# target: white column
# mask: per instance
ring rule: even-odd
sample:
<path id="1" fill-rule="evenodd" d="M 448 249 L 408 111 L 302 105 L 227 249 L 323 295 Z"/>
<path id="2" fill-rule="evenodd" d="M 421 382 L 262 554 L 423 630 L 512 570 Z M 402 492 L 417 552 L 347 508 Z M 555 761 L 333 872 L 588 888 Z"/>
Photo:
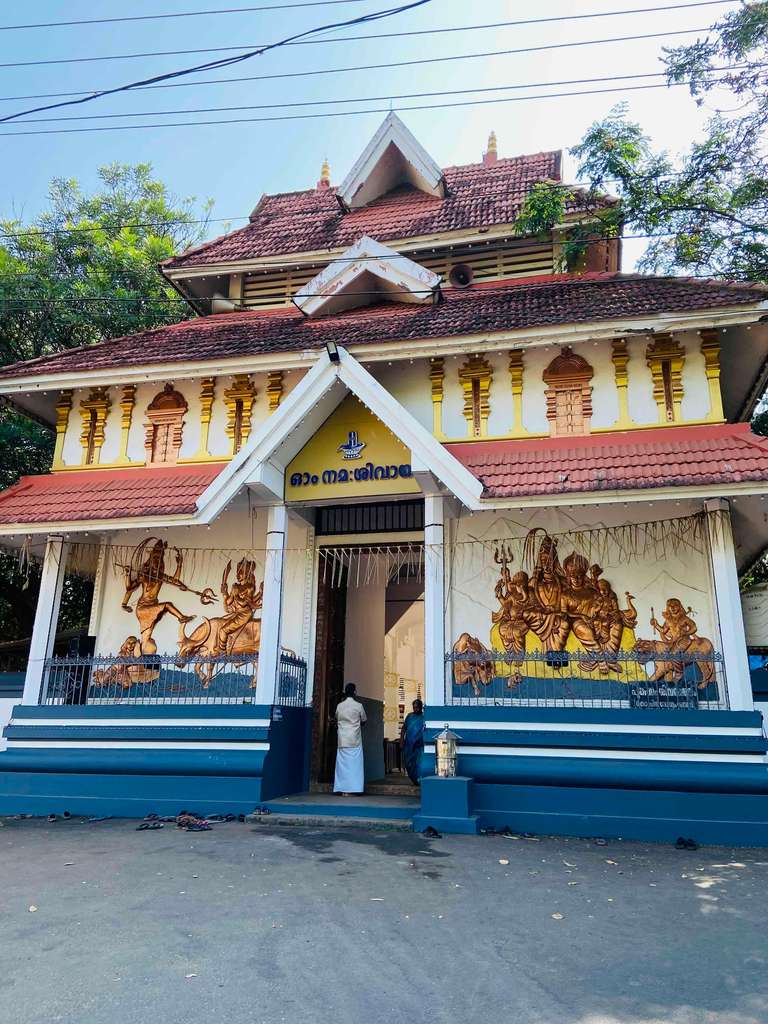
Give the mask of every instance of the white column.
<path id="1" fill-rule="evenodd" d="M 285 505 L 271 506 L 268 513 L 260 643 L 257 670 L 256 700 L 261 704 L 273 704 L 275 699 L 279 665 L 285 543 L 287 528 L 287 511 Z"/>
<path id="2" fill-rule="evenodd" d="M 35 705 L 40 702 L 44 665 L 45 660 L 52 655 L 66 565 L 63 537 L 55 535 L 48 537 L 43 564 L 38 598 L 22 699 L 22 703 Z"/>
<path id="3" fill-rule="evenodd" d="M 445 564 L 444 541 L 444 498 L 436 495 L 425 495 L 425 527 L 424 532 L 425 554 L 425 582 L 424 605 L 425 633 L 425 699 L 427 708 L 445 705 Z"/>
<path id="4" fill-rule="evenodd" d="M 708 525 L 708 531 L 716 612 L 718 618 L 724 666 L 730 706 L 734 710 L 753 710 L 753 700 L 733 538 L 729 504 L 727 500 L 718 498 L 705 501 L 705 512 L 719 513 Z"/>

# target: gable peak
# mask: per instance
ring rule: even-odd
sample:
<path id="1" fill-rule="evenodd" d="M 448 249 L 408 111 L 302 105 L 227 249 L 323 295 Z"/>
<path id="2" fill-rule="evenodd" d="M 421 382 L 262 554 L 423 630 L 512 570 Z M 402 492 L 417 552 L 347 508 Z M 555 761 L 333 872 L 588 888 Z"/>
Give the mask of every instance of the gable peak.
<path id="1" fill-rule="evenodd" d="M 394 112 L 389 112 L 338 189 L 337 197 L 345 208 L 351 210 L 365 206 L 380 196 L 403 184 L 408 184 L 430 195 L 442 197 L 446 194 L 442 170 L 401 120 Z"/>

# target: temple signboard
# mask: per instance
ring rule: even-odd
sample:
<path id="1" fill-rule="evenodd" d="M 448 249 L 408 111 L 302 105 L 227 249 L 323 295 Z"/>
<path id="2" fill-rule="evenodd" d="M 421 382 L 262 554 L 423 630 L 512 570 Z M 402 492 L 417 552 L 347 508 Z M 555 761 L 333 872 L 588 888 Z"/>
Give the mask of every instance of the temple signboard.
<path id="1" fill-rule="evenodd" d="M 307 501 L 367 497 L 397 496 L 421 492 L 418 484 L 412 475 L 410 450 L 355 397 L 348 395 L 288 466 L 285 475 L 285 501 Z"/>

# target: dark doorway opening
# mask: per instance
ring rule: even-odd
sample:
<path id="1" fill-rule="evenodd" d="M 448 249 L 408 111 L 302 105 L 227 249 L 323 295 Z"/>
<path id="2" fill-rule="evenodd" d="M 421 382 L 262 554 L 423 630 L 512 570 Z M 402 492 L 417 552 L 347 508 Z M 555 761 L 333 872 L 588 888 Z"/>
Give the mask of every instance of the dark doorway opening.
<path id="1" fill-rule="evenodd" d="M 318 585 L 315 668 L 314 672 L 311 783 L 332 784 L 334 772 L 336 749 L 336 732 L 333 723 L 333 715 L 343 693 L 344 681 L 344 650 L 347 592 L 347 572 L 343 569 L 338 576 L 321 575 Z"/>

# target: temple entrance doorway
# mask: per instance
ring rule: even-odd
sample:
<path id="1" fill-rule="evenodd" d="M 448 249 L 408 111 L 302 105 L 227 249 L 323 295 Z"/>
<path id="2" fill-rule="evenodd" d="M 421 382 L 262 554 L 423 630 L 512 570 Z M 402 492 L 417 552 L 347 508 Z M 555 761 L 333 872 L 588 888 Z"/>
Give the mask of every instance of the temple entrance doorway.
<path id="1" fill-rule="evenodd" d="M 406 543 L 335 545 L 322 546 L 319 551 L 311 772 L 312 788 L 324 792 L 332 788 L 337 746 L 334 714 L 346 684 L 353 682 L 368 717 L 362 733 L 366 785 L 412 788 L 401 764 L 399 739 L 403 722 L 415 698 L 424 698 L 424 602 L 423 543 L 410 540 Z"/>

